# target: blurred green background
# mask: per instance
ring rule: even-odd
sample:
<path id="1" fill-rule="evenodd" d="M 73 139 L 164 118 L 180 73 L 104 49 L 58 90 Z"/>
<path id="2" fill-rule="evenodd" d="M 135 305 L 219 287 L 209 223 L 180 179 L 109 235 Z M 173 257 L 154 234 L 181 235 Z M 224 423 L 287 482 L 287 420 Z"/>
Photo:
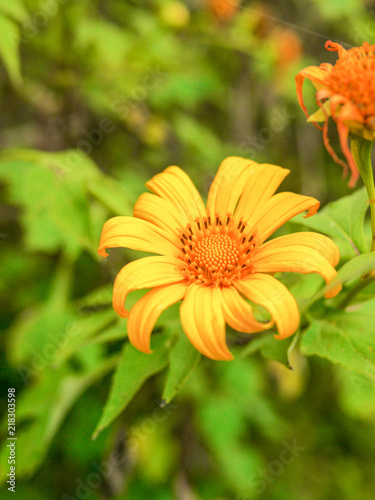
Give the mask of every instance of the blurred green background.
<path id="1" fill-rule="evenodd" d="M 323 49 L 327 38 L 349 47 L 375 39 L 375 17 L 372 0 L 306 0 L 229 2 L 229 8 L 221 1 L 121 0 L 0 0 L 0 169 L 1 411 L 6 414 L 7 387 L 16 387 L 17 443 L 16 495 L 23 500 L 55 499 L 250 500 L 373 500 L 375 488 L 375 393 L 373 381 L 317 358 L 306 359 L 296 355 L 292 371 L 258 352 L 230 363 L 201 360 L 170 405 L 160 406 L 167 365 L 161 363 L 115 422 L 92 440 L 110 389 L 112 371 L 117 365 L 126 334 L 126 322 L 117 319 L 111 308 L 112 281 L 123 264 L 138 256 L 136 252 L 115 250 L 107 260 L 96 255 L 102 224 L 112 215 L 129 215 L 148 178 L 170 165 L 180 165 L 205 195 L 220 163 L 229 154 L 280 165 L 292 170 L 282 189 L 318 197 L 323 204 L 350 193 L 341 171 L 324 149 L 320 132 L 307 122 L 296 100 L 294 77 L 305 65 L 334 62 L 337 56 Z M 166 332 L 180 329 L 175 308 L 159 321 L 158 328 Z M 3 446 L 0 497 L 7 496 L 5 451 Z M 305 95 L 308 109 L 315 109 L 313 87 L 306 83 Z M 1 436 L 6 438 L 6 421 L 2 421 Z M 338 144 L 332 127 L 332 144 Z"/>

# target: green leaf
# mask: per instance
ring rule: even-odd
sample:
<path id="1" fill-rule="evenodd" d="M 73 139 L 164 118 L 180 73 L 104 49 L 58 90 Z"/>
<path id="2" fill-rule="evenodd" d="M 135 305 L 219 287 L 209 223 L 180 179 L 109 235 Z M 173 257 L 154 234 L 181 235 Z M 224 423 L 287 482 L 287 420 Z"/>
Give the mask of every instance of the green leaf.
<path id="1" fill-rule="evenodd" d="M 323 0 L 317 0 L 316 4 L 324 20 L 334 21 L 338 22 L 345 19 L 347 21 L 357 18 L 359 12 L 361 12 L 361 3 L 357 0 L 332 0 L 328 2 Z"/>
<path id="2" fill-rule="evenodd" d="M 36 384 L 26 389 L 17 399 L 17 424 L 20 428 L 17 432 L 17 439 L 16 446 L 19 451 L 17 455 L 17 475 L 19 479 L 30 477 L 42 463 L 48 450 L 50 444 L 66 415 L 76 400 L 86 389 L 113 369 L 119 357 L 115 356 L 99 362 L 90 372 L 78 374 L 65 366 L 59 370 L 45 371 Z M 2 445 L 0 453 L 0 464 L 5 463 L 10 451 L 6 445 L 8 441 Z M 10 469 L 3 467 L 0 474 L 0 484 L 7 480 L 6 472 Z M 6 425 L 6 418 L 2 423 Z M 20 424 L 25 424 L 21 428 Z"/>
<path id="3" fill-rule="evenodd" d="M 107 328 L 101 333 L 96 336 L 90 340 L 90 344 L 98 344 L 116 342 L 120 340 L 125 340 L 127 336 L 126 326 L 122 318 L 115 324 Z"/>
<path id="4" fill-rule="evenodd" d="M 23 363 L 30 365 L 37 371 L 43 370 L 53 361 L 60 344 L 65 341 L 66 336 L 74 334 L 74 327 L 77 316 L 76 312 L 68 303 L 68 297 L 70 293 L 71 283 L 74 270 L 73 261 L 62 253 L 53 273 L 48 296 L 42 304 L 35 304 L 18 317 L 11 326 L 8 338 L 9 346 L 9 357 L 14 364 Z"/>
<path id="5" fill-rule="evenodd" d="M 257 334 L 252 335 L 248 343 L 244 346 L 236 347 L 232 349 L 235 353 L 235 358 L 244 358 L 254 353 L 259 351 L 263 345 L 267 344 L 269 341 L 268 336 L 269 338 L 269 333 L 263 333 Z"/>
<path id="6" fill-rule="evenodd" d="M 150 97 L 152 101 L 156 103 L 160 106 L 166 106 L 172 104 L 189 110 L 190 111 L 201 102 L 211 98 L 214 91 L 217 96 L 223 89 L 221 82 L 215 76 L 207 74 L 208 70 L 203 74 L 199 72 L 198 75 L 194 67 L 194 74 L 177 74 L 169 78 L 161 85 L 156 88 Z"/>
<path id="7" fill-rule="evenodd" d="M 10 1 L 4 1 L 0 3 L 0 11 L 7 16 L 12 18 L 17 21 L 22 22 L 28 21 L 29 15 L 26 9 L 21 0 L 12 0 Z"/>
<path id="8" fill-rule="evenodd" d="M 127 193 L 117 181 L 109 177 L 102 176 L 99 178 L 92 179 L 88 185 L 89 192 L 94 196 L 105 206 L 112 212 L 117 215 L 132 215 L 132 208 L 129 202 Z"/>
<path id="9" fill-rule="evenodd" d="M 204 158 L 209 161 L 214 161 L 222 156 L 223 148 L 222 144 L 215 134 L 213 133 L 211 129 L 204 124 L 193 119 L 189 115 L 181 113 L 177 113 L 174 119 L 174 127 L 177 135 L 185 144 L 191 146 L 194 150 L 199 152 L 202 156 Z"/>
<path id="10" fill-rule="evenodd" d="M 294 337 L 288 339 L 280 340 L 275 339 L 269 332 L 263 332 L 250 341 L 246 346 L 235 349 L 239 354 L 235 357 L 244 358 L 258 351 L 259 351 L 264 358 L 277 361 L 283 364 L 287 367 L 290 368 L 288 360 L 288 350 Z"/>
<path id="11" fill-rule="evenodd" d="M 369 253 L 360 255 L 352 259 L 343 265 L 340 269 L 337 276 L 332 281 L 326 288 L 323 292 L 335 286 L 339 283 L 345 284 L 346 283 L 355 280 L 365 274 L 375 269 L 375 252 L 371 252 Z"/>
<path id="12" fill-rule="evenodd" d="M 375 328 L 374 315 L 375 301 L 374 299 L 360 305 L 348 307 L 345 311 L 330 314 L 322 320 L 314 320 L 303 334 L 301 342 L 301 352 L 307 356 L 316 355 L 326 358 L 347 368 L 375 379 Z"/>
<path id="13" fill-rule="evenodd" d="M 74 183 L 59 180 L 51 169 L 41 162 L 35 163 L 29 160 L 11 160 L 0 162 L 0 178 L 6 180 L 10 200 L 14 203 L 21 205 L 24 209 L 21 215 L 25 236 L 26 245 L 33 251 L 42 251 L 53 252 L 64 246 L 74 255 L 81 247 L 96 255 L 96 245 L 91 239 L 89 229 L 89 219 L 88 200 L 80 186 Z"/>
<path id="14" fill-rule="evenodd" d="M 0 55 L 6 68 L 13 85 L 18 87 L 22 84 L 21 68 L 21 64 L 19 52 L 20 36 L 20 30 L 17 24 L 11 20 L 4 17 L 0 14 Z"/>
<path id="15" fill-rule="evenodd" d="M 195 368 L 201 357 L 200 353 L 195 349 L 187 338 L 185 334 L 182 333 L 179 337 L 176 343 L 170 353 L 170 367 L 165 386 L 163 391 L 162 398 L 165 403 L 169 403 L 177 393 Z"/>
<path id="16" fill-rule="evenodd" d="M 262 466 L 260 455 L 254 447 L 247 446 L 243 439 L 247 432 L 248 424 L 245 414 L 235 400 L 228 397 L 218 396 L 213 394 L 200 406 L 198 416 L 198 423 L 213 455 L 215 456 L 219 473 L 223 475 L 226 481 L 237 493 L 242 495 L 246 494 L 246 498 L 254 498 L 256 482 L 250 480 L 251 476 Z"/>
<path id="17" fill-rule="evenodd" d="M 337 366 L 337 377 L 341 390 L 338 391 L 338 395 L 341 405 L 345 412 L 355 419 L 359 418 L 372 423 L 375 412 L 375 386 L 373 380 L 370 379 L 352 371 L 345 370 L 341 367 Z"/>
<path id="18" fill-rule="evenodd" d="M 366 191 L 364 187 L 350 195 L 342 198 L 337 201 L 330 203 L 315 215 L 306 219 L 300 214 L 292 219 L 292 224 L 296 223 L 327 235 L 333 238 L 339 246 L 341 257 L 346 259 L 346 260 L 369 250 L 369 246 L 366 241 L 363 230 L 363 223 L 364 217 L 369 205 Z"/>
<path id="19" fill-rule="evenodd" d="M 253 358 L 249 358 L 245 360 L 242 359 L 221 365 L 215 365 L 220 394 L 224 395 L 224 398 L 231 402 L 239 410 L 256 425 L 263 434 L 274 441 L 279 441 L 281 433 L 285 431 L 286 427 L 281 417 L 273 408 L 271 402 L 265 393 L 264 378 L 264 364 Z M 207 389 L 203 395 L 204 403 L 207 397 Z"/>
<path id="20" fill-rule="evenodd" d="M 263 357 L 270 360 L 274 360 L 280 362 L 288 368 L 291 368 L 288 360 L 288 350 L 291 344 L 294 337 L 282 340 L 278 340 L 270 336 L 267 336 L 268 341 L 261 347 L 260 351 Z"/>
<path id="21" fill-rule="evenodd" d="M 77 318 L 71 329 L 73 333 L 70 335 L 66 335 L 59 344 L 54 357 L 54 366 L 59 366 L 72 356 L 77 350 L 87 343 L 94 335 L 103 331 L 104 330 L 117 319 L 117 317 L 113 309 L 102 311 L 94 311 L 84 316 Z"/>
<path id="22" fill-rule="evenodd" d="M 100 420 L 94 432 L 93 437 L 94 440 L 102 430 L 112 423 L 115 418 L 119 416 L 129 403 L 133 397 L 147 379 L 164 369 L 168 365 L 169 336 L 163 335 L 157 335 L 153 340 L 153 354 L 146 354 L 142 353 L 128 343 L 124 348 L 119 365 L 113 378 L 111 390 Z"/>
<path id="23" fill-rule="evenodd" d="M 45 369 L 53 363 L 60 346 L 64 344 L 65 338 L 75 334 L 76 316 L 72 310 L 61 311 L 50 308 L 47 303 L 45 307 L 32 310 L 21 316 L 13 323 L 9 333 L 9 358 L 13 364 L 22 364 L 30 367 L 32 372 L 39 373 Z"/>

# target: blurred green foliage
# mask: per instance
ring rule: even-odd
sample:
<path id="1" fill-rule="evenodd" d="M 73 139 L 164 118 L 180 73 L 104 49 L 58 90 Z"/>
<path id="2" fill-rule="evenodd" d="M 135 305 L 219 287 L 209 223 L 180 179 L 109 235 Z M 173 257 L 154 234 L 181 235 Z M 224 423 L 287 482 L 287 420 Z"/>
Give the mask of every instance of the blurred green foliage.
<path id="1" fill-rule="evenodd" d="M 111 286 L 120 267 L 137 256 L 139 252 L 114 250 L 106 261 L 96 255 L 102 225 L 112 215 L 130 215 L 146 180 L 172 163 L 184 168 L 204 194 L 222 159 L 232 154 L 292 169 L 282 188 L 318 197 L 323 205 L 345 195 L 308 220 L 296 217 L 287 230 L 311 229 L 330 235 L 340 247 L 344 291 L 348 294 L 363 273 L 374 267 L 374 257 L 366 253 L 369 233 L 362 233 L 356 221 L 365 216 L 367 202 L 363 189 L 350 194 L 340 170 L 325 151 L 319 132 L 306 123 L 295 96 L 294 76 L 301 67 L 335 59 L 323 49 L 326 38 L 348 46 L 374 41 L 375 19 L 370 2 L 319 0 L 258 3 L 245 0 L 229 20 L 215 16 L 203 0 L 147 0 L 14 0 L 0 2 L 0 146 L 0 253 L 2 329 L 0 374 L 2 410 L 5 414 L 7 387 L 16 387 L 17 495 L 24 500 L 83 498 L 101 499 L 314 500 L 372 500 L 375 488 L 374 283 L 362 291 L 344 324 L 337 310 L 341 298 L 311 303 L 312 290 L 321 290 L 322 282 L 315 276 L 280 276 L 296 296 L 308 326 L 298 351 L 293 340 L 277 343 L 270 334 L 255 335 L 253 340 L 230 331 L 227 338 L 237 359 L 230 363 L 203 360 L 182 335 L 176 306 L 164 312 L 157 324 L 153 338 L 154 355 L 142 355 L 126 342 L 126 321 L 118 319 L 111 307 Z M 4 441 L 1 451 L 1 496 L 7 494 L 8 450 Z M 314 92 L 306 90 L 307 106 L 314 107 Z M 130 306 L 144 293 L 136 292 L 129 297 Z M 0 436 L 6 438 L 6 423 L 3 419 Z"/>

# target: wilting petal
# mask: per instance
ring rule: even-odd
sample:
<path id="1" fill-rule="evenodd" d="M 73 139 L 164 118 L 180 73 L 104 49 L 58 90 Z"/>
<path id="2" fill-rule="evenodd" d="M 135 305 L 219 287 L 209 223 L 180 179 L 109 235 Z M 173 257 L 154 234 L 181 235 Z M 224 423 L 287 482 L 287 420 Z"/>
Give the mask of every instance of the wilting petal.
<path id="1" fill-rule="evenodd" d="M 162 172 L 154 176 L 151 180 L 146 183 L 147 187 L 156 194 L 169 201 L 175 206 L 177 212 L 181 212 L 185 215 L 185 219 L 180 221 L 183 227 L 190 221 L 194 221 L 196 217 L 203 218 L 206 214 L 206 210 L 202 199 L 190 178 L 186 173 L 176 166 L 170 166 Z"/>
<path id="2" fill-rule="evenodd" d="M 328 285 L 338 274 L 330 262 L 338 262 L 339 254 L 337 247 L 330 239 L 322 235 L 311 233 L 303 233 L 299 238 L 300 233 L 290 235 L 283 236 L 270 241 L 260 247 L 256 253 L 253 260 L 255 268 L 255 272 L 266 273 L 272 273 L 281 271 L 290 272 L 298 272 L 304 274 L 315 272 L 321 275 Z M 340 284 L 333 289 L 326 293 L 326 297 L 333 297 L 342 289 Z"/>
<path id="3" fill-rule="evenodd" d="M 317 93 L 317 101 L 322 110 L 326 109 L 327 103 L 329 103 L 329 112 L 326 117 L 326 121 L 323 128 L 323 141 L 327 150 L 330 154 L 336 163 L 340 164 L 344 170 L 344 177 L 346 177 L 348 170 L 348 166 L 344 161 L 339 158 L 329 143 L 328 134 L 328 119 L 330 115 L 337 124 L 337 128 L 339 136 L 341 148 L 347 160 L 352 173 L 352 176 L 349 182 L 349 187 L 354 187 L 359 177 L 359 173 L 353 157 L 348 145 L 349 123 L 354 122 L 360 126 L 364 124 L 364 118 L 358 108 L 346 97 L 339 95 L 332 95 L 332 91 L 326 92 L 321 91 Z M 323 103 L 322 100 L 327 98 L 328 96 L 330 100 Z"/>
<path id="4" fill-rule="evenodd" d="M 189 287 L 180 309 L 181 322 L 185 333 L 196 349 L 209 358 L 217 360 L 229 360 L 233 358 L 226 344 L 224 315 L 222 309 L 222 296 L 219 288 L 203 286 L 193 284 Z"/>
<path id="5" fill-rule="evenodd" d="M 257 229 L 256 236 L 259 242 L 263 242 L 281 226 L 287 221 L 296 215 L 307 210 L 306 218 L 315 214 L 319 208 L 320 202 L 314 198 L 289 192 L 283 192 L 275 195 L 271 198 L 251 216 L 248 222 L 248 227 Z"/>
<path id="6" fill-rule="evenodd" d="M 297 99 L 307 118 L 309 117 L 309 114 L 303 100 L 303 92 L 302 92 L 304 80 L 307 79 L 311 80 L 314 85 L 318 88 L 324 85 L 324 79 L 329 72 L 332 66 L 327 64 L 323 66 L 325 67 L 310 66 L 300 71 L 295 78 L 297 93 Z"/>
<path id="7" fill-rule="evenodd" d="M 105 250 L 106 248 L 125 247 L 142 251 L 175 257 L 179 250 L 179 241 L 178 237 L 154 225 L 147 221 L 131 217 L 119 216 L 110 219 L 104 224 L 98 251 L 101 256 L 105 257 L 109 255 Z"/>
<path id="8" fill-rule="evenodd" d="M 245 333 L 253 333 L 268 329 L 273 326 L 274 322 L 272 320 L 266 323 L 258 322 L 254 317 L 251 306 L 245 301 L 234 287 L 221 287 L 223 309 L 225 321 L 235 330 Z"/>
<path id="9" fill-rule="evenodd" d="M 346 50 L 338 43 L 327 41 L 324 47 L 331 51 L 338 52 L 338 59 L 334 66 L 327 64 L 322 64 L 319 69 L 323 72 L 319 75 L 316 67 L 310 67 L 301 71 L 296 78 L 298 101 L 307 116 L 308 114 L 303 102 L 302 87 L 304 78 L 309 78 L 317 89 L 316 98 L 318 104 L 325 114 L 325 119 L 323 129 L 323 141 L 329 153 L 335 161 L 344 168 L 344 176 L 346 176 L 349 164 L 352 174 L 348 186 L 353 187 L 359 177 L 359 173 L 348 144 L 348 138 L 349 132 L 373 142 L 375 135 L 372 130 L 374 121 L 373 88 L 372 83 L 374 79 L 374 46 L 365 41 L 360 47 L 356 47 Z M 328 134 L 328 120 L 331 115 L 336 123 L 340 141 L 340 145 L 348 164 L 339 158 L 329 143 Z M 321 118 L 321 112 L 315 116 Z"/>
<path id="10" fill-rule="evenodd" d="M 328 40 L 325 44 L 325 48 L 330 51 L 334 51 L 338 52 L 339 58 L 340 58 L 347 54 L 348 51 L 341 45 L 335 42 L 329 41 Z"/>
<path id="11" fill-rule="evenodd" d="M 168 200 L 151 193 L 142 193 L 138 199 L 134 207 L 133 213 L 134 217 L 146 220 L 169 232 L 171 232 L 175 235 L 177 234 L 176 229 L 181 226 L 181 222 L 184 218 L 185 214 L 179 210 Z"/>
<path id="12" fill-rule="evenodd" d="M 339 164 L 343 167 L 344 172 L 343 176 L 345 177 L 346 176 L 348 171 L 348 167 L 346 163 L 338 157 L 334 150 L 333 149 L 330 145 L 328 135 L 328 120 L 329 116 L 327 114 L 327 118 L 323 126 L 323 142 L 327 150 L 332 157 L 335 162 Z"/>
<path id="13" fill-rule="evenodd" d="M 169 257 L 152 256 L 143 258 L 132 262 L 123 267 L 117 276 L 114 284 L 113 295 L 113 306 L 116 312 L 122 317 L 126 317 L 130 314 L 124 307 L 126 298 L 129 292 L 140 289 L 151 288 L 158 286 L 167 285 L 184 281 L 185 279 L 178 267 L 181 263 L 179 260 Z"/>
<path id="14" fill-rule="evenodd" d="M 249 219 L 249 214 L 256 212 L 258 208 L 263 206 L 272 196 L 286 176 L 289 174 L 289 170 L 278 166 L 267 164 L 260 164 L 256 170 L 255 169 L 251 171 L 235 212 L 237 218 L 241 217 L 245 220 Z"/>
<path id="15" fill-rule="evenodd" d="M 359 173 L 358 168 L 356 164 L 350 149 L 348 145 L 348 140 L 349 130 L 348 126 L 344 123 L 340 117 L 337 121 L 337 128 L 341 147 L 344 154 L 348 162 L 352 175 L 349 181 L 348 186 L 350 187 L 354 187 L 359 177 Z"/>
<path id="16" fill-rule="evenodd" d="M 222 162 L 216 175 L 210 187 L 207 200 L 207 211 L 212 215 L 219 213 L 225 217 L 228 212 L 233 214 L 238 201 L 241 195 L 251 172 L 260 166 L 253 161 L 238 157 L 228 157 Z"/>
<path id="17" fill-rule="evenodd" d="M 150 353 L 150 337 L 155 324 L 161 313 L 167 308 L 173 304 L 184 298 L 187 289 L 189 285 L 186 283 L 179 283 L 175 284 L 157 287 L 151 290 L 137 302 L 130 310 L 127 325 L 129 340 L 136 348 L 145 353 Z"/>
<path id="18" fill-rule="evenodd" d="M 234 283 L 237 289 L 247 297 L 251 301 L 262 306 L 268 310 L 276 324 L 279 334 L 274 338 L 282 339 L 292 335 L 297 329 L 299 324 L 300 318 L 298 307 L 294 298 L 287 288 L 280 282 L 271 276 L 266 274 L 257 273 L 249 275 Z"/>

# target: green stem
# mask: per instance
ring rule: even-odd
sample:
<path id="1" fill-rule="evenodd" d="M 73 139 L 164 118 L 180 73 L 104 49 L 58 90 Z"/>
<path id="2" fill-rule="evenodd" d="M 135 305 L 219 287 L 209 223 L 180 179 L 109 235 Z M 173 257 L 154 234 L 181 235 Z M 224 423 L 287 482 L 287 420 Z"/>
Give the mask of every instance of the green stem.
<path id="1" fill-rule="evenodd" d="M 363 277 L 359 283 L 352 288 L 344 298 L 338 305 L 337 308 L 341 309 L 345 309 L 353 300 L 358 294 L 360 292 L 370 284 L 375 281 L 375 277 L 370 275 Z"/>
<path id="2" fill-rule="evenodd" d="M 371 151 L 373 142 L 363 138 L 355 138 L 351 140 L 351 149 L 354 159 L 367 191 L 370 204 L 372 236 L 371 251 L 375 251 L 375 192 L 374 179 L 371 160 Z"/>

